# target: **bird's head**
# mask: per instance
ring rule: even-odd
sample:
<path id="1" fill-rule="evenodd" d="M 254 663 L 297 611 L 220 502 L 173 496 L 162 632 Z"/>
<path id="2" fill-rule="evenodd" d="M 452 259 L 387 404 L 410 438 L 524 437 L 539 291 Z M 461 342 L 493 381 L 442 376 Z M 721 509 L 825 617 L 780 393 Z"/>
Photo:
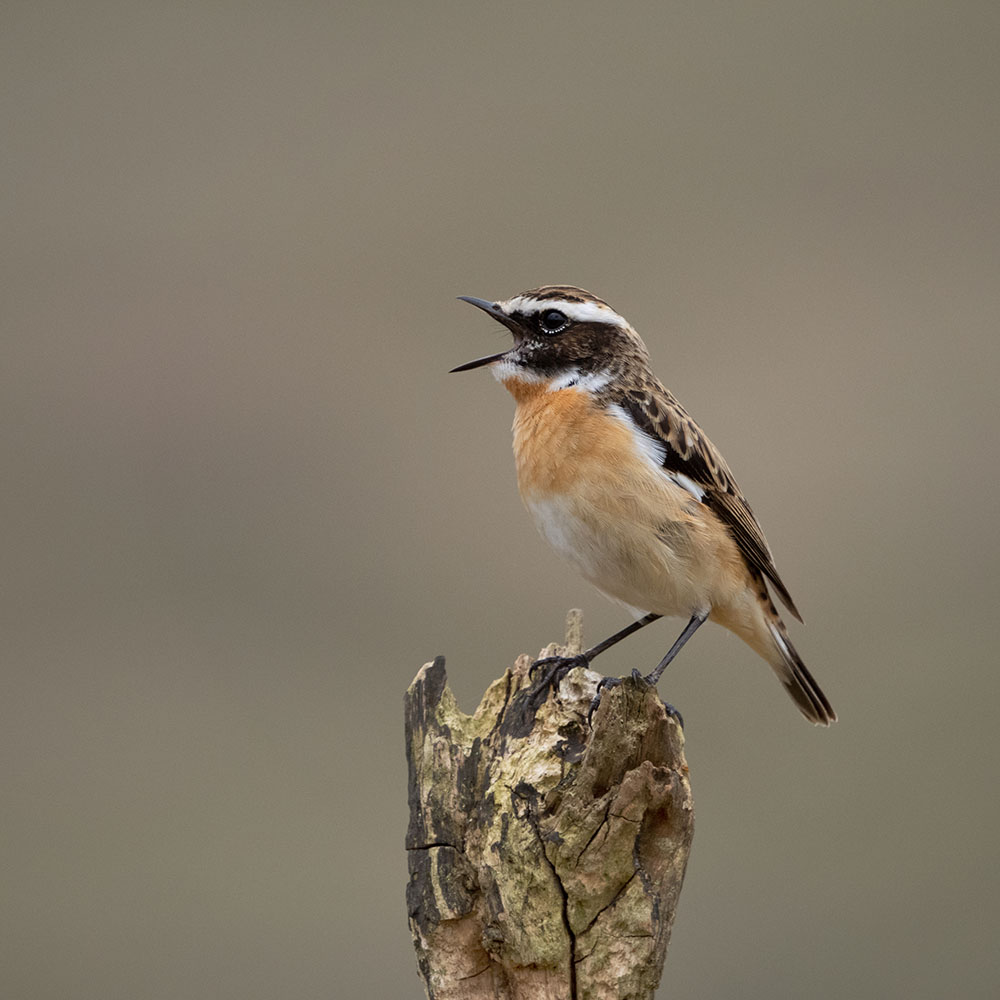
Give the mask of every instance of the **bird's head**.
<path id="1" fill-rule="evenodd" d="M 645 346 L 626 320 L 601 299 L 578 287 L 565 285 L 550 285 L 527 291 L 506 300 L 493 301 L 463 296 L 459 297 L 482 310 L 506 327 L 513 335 L 513 345 L 508 350 L 480 358 L 452 369 L 457 372 L 489 365 L 498 379 L 509 385 L 511 381 L 565 385 L 581 384 L 596 389 L 608 383 L 624 370 L 637 364 L 646 365 L 648 358 Z"/>

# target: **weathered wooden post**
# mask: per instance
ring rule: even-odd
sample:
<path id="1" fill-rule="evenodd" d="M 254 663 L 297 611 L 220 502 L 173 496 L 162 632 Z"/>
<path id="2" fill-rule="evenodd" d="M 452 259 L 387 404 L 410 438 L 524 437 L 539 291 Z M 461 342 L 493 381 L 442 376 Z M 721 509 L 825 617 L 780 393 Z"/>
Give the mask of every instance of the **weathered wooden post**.
<path id="1" fill-rule="evenodd" d="M 587 718 L 599 675 L 583 669 L 573 670 L 540 706 L 531 698 L 530 657 L 524 655 L 489 688 L 474 715 L 462 714 L 448 688 L 443 656 L 422 667 L 405 697 L 410 819 L 406 842 L 409 853 L 408 911 L 419 968 L 430 1000 L 641 1000 L 652 997 L 660 979 L 693 834 L 693 808 L 681 726 L 642 679 L 630 679 L 606 691 L 590 725 Z M 580 614 L 571 612 L 565 651 L 580 650 Z"/>

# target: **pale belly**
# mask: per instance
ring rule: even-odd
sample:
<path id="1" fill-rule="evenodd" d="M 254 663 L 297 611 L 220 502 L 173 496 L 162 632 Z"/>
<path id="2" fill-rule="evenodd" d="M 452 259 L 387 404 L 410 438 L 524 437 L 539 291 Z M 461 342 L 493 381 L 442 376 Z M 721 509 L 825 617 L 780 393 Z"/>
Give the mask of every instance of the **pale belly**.
<path id="1" fill-rule="evenodd" d="M 663 511 L 649 511 L 660 516 L 637 521 L 605 509 L 609 504 L 594 504 L 585 498 L 526 497 L 525 504 L 539 532 L 558 554 L 573 566 L 608 598 L 624 605 L 638 618 L 652 612 L 667 616 L 687 616 L 714 605 L 710 575 L 696 560 L 696 528 L 686 519 L 671 522 L 663 518 Z M 613 506 L 622 506 L 618 496 Z"/>

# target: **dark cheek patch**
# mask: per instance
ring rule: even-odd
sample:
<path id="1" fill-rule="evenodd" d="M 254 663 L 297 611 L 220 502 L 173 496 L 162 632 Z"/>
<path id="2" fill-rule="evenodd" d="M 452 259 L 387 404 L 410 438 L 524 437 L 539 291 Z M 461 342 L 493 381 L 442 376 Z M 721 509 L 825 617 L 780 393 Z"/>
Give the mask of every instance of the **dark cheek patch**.
<path id="1" fill-rule="evenodd" d="M 614 343 L 606 324 L 588 323 L 574 323 L 563 333 L 543 338 L 539 336 L 524 345 L 521 352 L 526 364 L 542 374 L 552 376 L 571 367 L 578 367 L 582 375 L 607 368 L 610 362 L 609 349 Z"/>

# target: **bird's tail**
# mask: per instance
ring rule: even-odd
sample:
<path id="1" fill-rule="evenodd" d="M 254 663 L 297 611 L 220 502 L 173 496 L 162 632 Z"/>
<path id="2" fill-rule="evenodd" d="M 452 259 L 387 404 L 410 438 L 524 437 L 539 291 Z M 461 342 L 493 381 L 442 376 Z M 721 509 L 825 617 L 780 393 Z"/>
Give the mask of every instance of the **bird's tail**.
<path id="1" fill-rule="evenodd" d="M 767 626 L 778 655 L 767 656 L 768 661 L 803 715 L 814 724 L 828 726 L 838 718 L 827 698 L 805 665 L 792 644 L 782 621 L 776 612 L 769 619 Z"/>
<path id="2" fill-rule="evenodd" d="M 730 607 L 715 607 L 710 617 L 740 637 L 768 662 L 803 715 L 814 724 L 828 726 L 837 719 L 836 713 L 790 641 L 786 628 L 768 594 L 762 577 L 758 575 L 753 578 L 758 587 L 744 591 L 742 602 Z"/>

